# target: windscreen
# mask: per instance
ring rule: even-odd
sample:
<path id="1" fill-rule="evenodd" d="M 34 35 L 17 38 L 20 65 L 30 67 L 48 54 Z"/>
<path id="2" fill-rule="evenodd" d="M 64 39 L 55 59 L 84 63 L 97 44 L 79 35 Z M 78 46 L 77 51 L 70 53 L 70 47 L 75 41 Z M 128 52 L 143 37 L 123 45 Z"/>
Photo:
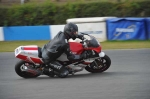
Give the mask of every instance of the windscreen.
<path id="1" fill-rule="evenodd" d="M 98 47 L 100 44 L 96 39 L 94 36 L 89 35 L 88 35 L 83 36 L 87 39 L 86 43 L 87 41 L 87 46 L 90 47 Z"/>

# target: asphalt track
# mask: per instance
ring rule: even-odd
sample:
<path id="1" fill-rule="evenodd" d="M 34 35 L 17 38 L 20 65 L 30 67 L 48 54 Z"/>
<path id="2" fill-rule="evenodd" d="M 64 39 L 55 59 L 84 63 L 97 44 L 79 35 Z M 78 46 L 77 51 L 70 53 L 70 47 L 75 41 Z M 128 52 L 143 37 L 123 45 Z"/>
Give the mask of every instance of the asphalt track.
<path id="1" fill-rule="evenodd" d="M 150 99 L 150 49 L 138 49 L 133 50 L 107 50 L 103 51 L 106 52 L 108 56 L 112 59 L 112 64 L 110 68 L 105 72 L 103 73 L 93 74 L 89 73 L 85 70 L 81 72 L 69 77 L 64 79 L 60 78 L 50 78 L 46 76 L 41 76 L 37 78 L 29 79 L 24 79 L 20 77 L 15 73 L 14 68 L 15 63 L 19 60 L 14 57 L 14 53 L 0 53 L 0 99 Z"/>

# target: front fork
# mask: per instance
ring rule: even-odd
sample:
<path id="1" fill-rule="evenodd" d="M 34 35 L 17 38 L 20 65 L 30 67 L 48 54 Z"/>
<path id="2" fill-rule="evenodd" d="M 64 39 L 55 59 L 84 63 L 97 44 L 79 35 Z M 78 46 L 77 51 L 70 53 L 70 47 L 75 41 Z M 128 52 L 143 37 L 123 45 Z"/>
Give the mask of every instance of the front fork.
<path id="1" fill-rule="evenodd" d="M 105 53 L 104 52 L 100 52 L 99 55 L 100 58 L 93 61 L 93 62 L 90 66 L 93 68 L 98 69 L 104 66 L 103 65 L 103 64 L 97 61 L 100 61 L 102 57 L 103 58 L 105 55 Z M 97 62 L 98 62 L 98 63 L 97 64 Z M 94 64 L 93 65 L 93 63 L 94 63 Z"/>

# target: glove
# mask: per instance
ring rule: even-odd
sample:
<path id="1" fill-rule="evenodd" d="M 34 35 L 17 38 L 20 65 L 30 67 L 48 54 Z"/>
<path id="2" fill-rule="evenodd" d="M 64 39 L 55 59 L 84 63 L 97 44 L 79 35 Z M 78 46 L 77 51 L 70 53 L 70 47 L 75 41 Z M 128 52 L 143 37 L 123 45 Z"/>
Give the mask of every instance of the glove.
<path id="1" fill-rule="evenodd" d="M 84 40 L 84 36 L 82 35 L 78 35 L 77 39 L 78 38 L 82 40 Z"/>

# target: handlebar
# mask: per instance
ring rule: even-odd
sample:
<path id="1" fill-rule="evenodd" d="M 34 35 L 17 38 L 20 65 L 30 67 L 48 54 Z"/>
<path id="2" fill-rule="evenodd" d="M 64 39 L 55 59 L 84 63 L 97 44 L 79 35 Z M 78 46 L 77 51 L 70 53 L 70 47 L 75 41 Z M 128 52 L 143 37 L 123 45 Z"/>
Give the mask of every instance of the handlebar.
<path id="1" fill-rule="evenodd" d="M 83 41 L 82 39 L 82 42 L 81 42 L 84 48 L 88 48 L 87 43 L 87 39 L 85 37 Z"/>

